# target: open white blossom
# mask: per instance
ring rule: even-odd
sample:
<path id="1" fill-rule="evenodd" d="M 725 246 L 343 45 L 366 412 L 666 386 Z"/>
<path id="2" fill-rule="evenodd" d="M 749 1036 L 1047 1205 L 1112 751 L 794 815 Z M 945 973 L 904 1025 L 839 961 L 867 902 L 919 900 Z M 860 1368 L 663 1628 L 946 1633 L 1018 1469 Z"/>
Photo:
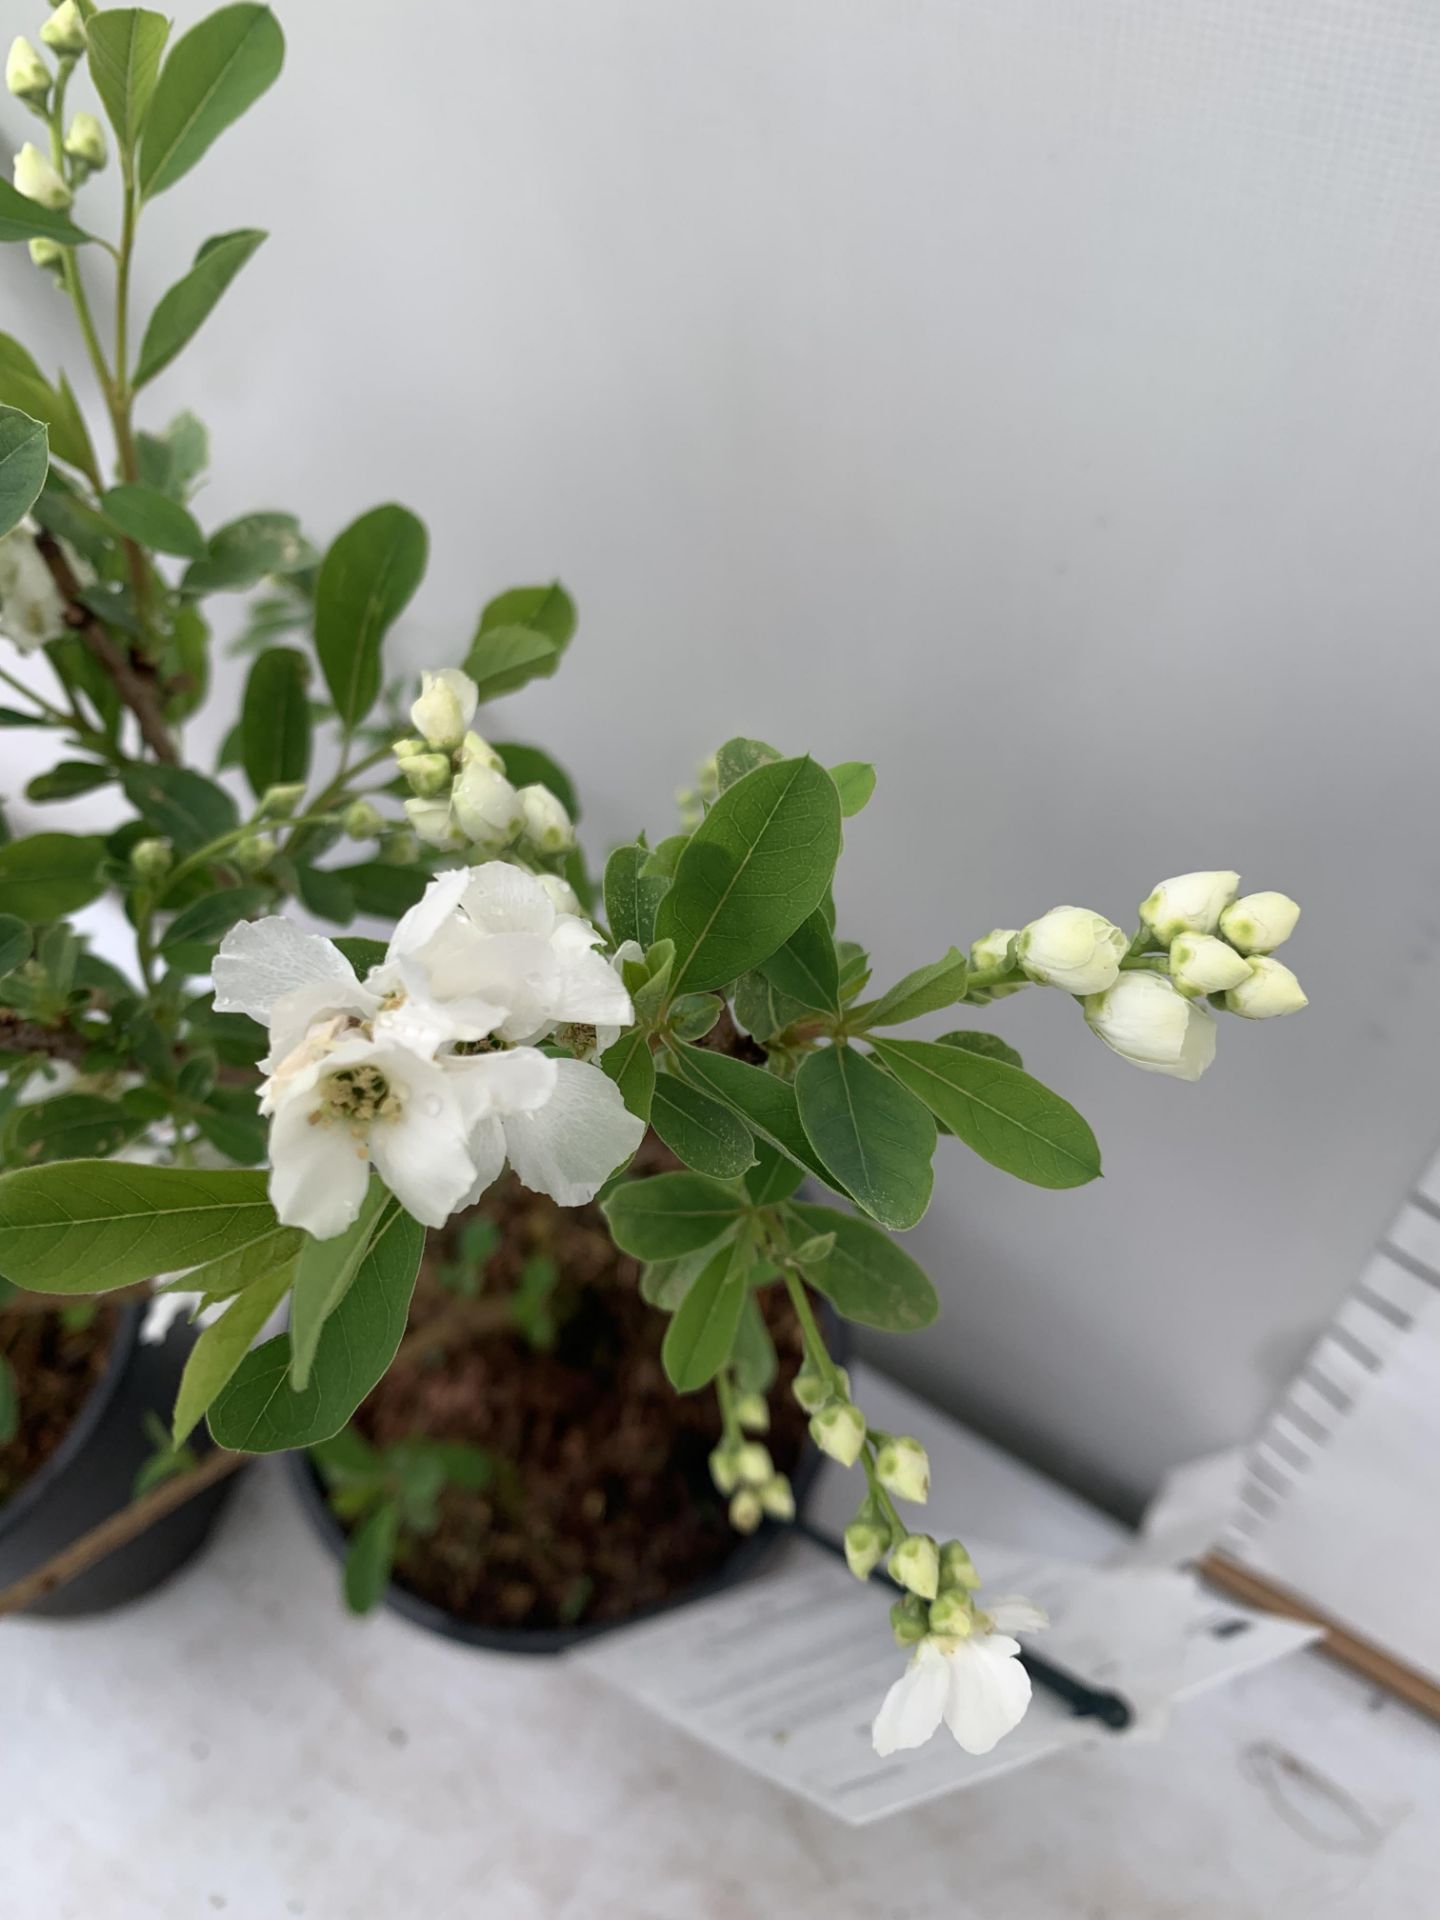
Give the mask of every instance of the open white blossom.
<path id="1" fill-rule="evenodd" d="M 1085 1019 L 1106 1045 L 1139 1068 L 1191 1081 L 1197 1080 L 1213 1061 L 1217 1034 L 1213 1018 L 1198 1002 L 1184 997 L 1168 977 L 1147 970 L 1124 973 L 1109 990 L 1085 998 Z"/>
<path id="2" fill-rule="evenodd" d="M 1022 1720 L 1032 1695 L 1029 1676 L 1019 1659 L 1020 1646 L 1013 1633 L 1034 1631 L 1047 1625 L 1045 1613 L 1019 1597 L 998 1600 L 977 1615 L 972 1631 L 965 1635 L 929 1634 L 917 1644 L 904 1674 L 890 1688 L 872 1727 L 874 1750 L 882 1756 L 925 1744 L 944 1722 L 962 1749 L 977 1756 L 988 1752 Z"/>
<path id="3" fill-rule="evenodd" d="M 270 1119 L 271 1198 L 280 1219 L 325 1239 L 343 1231 L 358 1215 L 372 1167 L 409 1213 L 431 1227 L 478 1198 L 509 1160 L 521 1181 L 567 1205 L 583 1204 L 636 1148 L 644 1131 L 606 1075 L 582 1061 L 550 1058 L 533 1045 L 563 1023 L 629 1022 L 633 1014 L 621 981 L 594 948 L 600 937 L 588 921 L 559 911 L 538 879 L 500 863 L 438 876 L 398 926 L 384 962 L 362 983 L 335 945 L 278 917 L 240 925 L 227 936 L 215 963 L 216 1007 L 248 1014 L 271 1028 L 260 1107 Z"/>

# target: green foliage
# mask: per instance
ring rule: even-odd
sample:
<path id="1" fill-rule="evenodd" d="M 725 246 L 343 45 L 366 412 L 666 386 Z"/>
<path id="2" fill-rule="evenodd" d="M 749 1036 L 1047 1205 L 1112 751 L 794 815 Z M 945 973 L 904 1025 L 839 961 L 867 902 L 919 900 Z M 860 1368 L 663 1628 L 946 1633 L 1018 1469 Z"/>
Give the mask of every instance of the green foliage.
<path id="1" fill-rule="evenodd" d="M 623 1034 L 600 1058 L 599 1065 L 619 1088 L 628 1109 L 639 1118 L 647 1121 L 651 1118 L 653 1096 L 656 1088 L 656 1073 L 648 1034 L 642 1028 L 636 1027 Z"/>
<path id="2" fill-rule="evenodd" d="M 185 1442 L 233 1375 L 290 1286 L 293 1273 L 293 1259 L 274 1266 L 237 1293 L 221 1316 L 201 1331 L 189 1355 L 179 1387 L 173 1413 L 172 1436 L 177 1445 Z"/>
<path id="3" fill-rule="evenodd" d="M 260 652 L 254 659 L 247 680 L 242 709 L 241 761 L 253 793 L 260 799 L 270 786 L 305 781 L 311 762 L 312 725 L 307 692 L 311 670 L 307 656 L 292 647 L 272 647 Z"/>
<path id="4" fill-rule="evenodd" d="M 778 1362 L 775 1346 L 754 1293 L 747 1292 L 730 1352 L 730 1363 L 738 1389 L 743 1393 L 767 1393 L 776 1378 Z"/>
<path id="5" fill-rule="evenodd" d="M 746 1193 L 752 1203 L 758 1207 L 777 1205 L 790 1197 L 805 1179 L 805 1170 L 766 1142 L 757 1142 L 755 1163 L 743 1176 Z"/>
<path id="6" fill-rule="evenodd" d="M 1023 1068 L 1023 1058 L 1017 1050 L 998 1035 L 982 1030 L 955 1030 L 936 1037 L 936 1044 L 960 1048 L 990 1058 L 1003 1061 L 1017 1068 Z"/>
<path id="7" fill-rule="evenodd" d="M 388 1499 L 376 1506 L 355 1531 L 348 1544 L 344 1562 L 343 1591 L 347 1607 L 357 1615 L 364 1615 L 378 1604 L 389 1581 L 399 1530 L 399 1510 L 396 1501 Z"/>
<path id="8" fill-rule="evenodd" d="M 724 1179 L 737 1177 L 755 1162 L 755 1147 L 752 1135 L 733 1110 L 668 1072 L 655 1079 L 649 1120 L 656 1133 L 684 1164 L 699 1172 Z"/>
<path id="9" fill-rule="evenodd" d="M 220 591 L 247 591 L 268 575 L 288 575 L 313 565 L 317 556 L 302 534 L 295 516 L 284 512 L 266 511 L 245 515 L 218 528 L 210 537 L 205 557 L 192 563 L 182 579 L 182 591 L 193 596 Z"/>
<path id="10" fill-rule="evenodd" d="M 227 791 L 191 769 L 171 765 L 132 763 L 121 773 L 121 783 L 128 799 L 155 835 L 169 839 L 179 854 L 189 853 L 235 830 L 240 821 L 235 803 Z"/>
<path id="11" fill-rule="evenodd" d="M 162 296 L 145 330 L 134 380 L 137 389 L 155 377 L 177 356 L 206 319 L 243 266 L 268 236 L 261 230 L 243 229 L 212 237 L 202 245 L 190 270 Z"/>
<path id="12" fill-rule="evenodd" d="M 843 1188 L 868 1213 L 888 1227 L 904 1230 L 915 1225 L 927 1209 L 933 1183 L 931 1163 L 936 1141 L 935 1125 L 925 1105 L 852 1047 L 836 1045 L 806 1056 L 796 1076 L 795 1091 L 801 1124 L 815 1152 Z"/>
<path id="13" fill-rule="evenodd" d="M 11 406 L 0 406 L 0 537 L 14 528 L 29 511 L 42 490 L 48 467 L 48 432 L 45 424 Z"/>
<path id="14" fill-rule="evenodd" d="M 621 1249 L 647 1261 L 670 1260 L 707 1246 L 736 1223 L 745 1203 L 735 1188 L 697 1173 L 682 1172 L 623 1182 L 602 1203 L 613 1236 Z M 0 1268 L 3 1264 L 3 1240 L 0 1236 Z"/>
<path id="15" fill-rule="evenodd" d="M 112 1155 L 143 1129 L 144 1121 L 129 1114 L 118 1102 L 87 1093 L 65 1093 L 15 1109 L 5 1129 L 6 1158 L 29 1164 Z"/>
<path id="16" fill-rule="evenodd" d="M 63 374 L 56 386 L 47 380 L 28 351 L 13 337 L 0 333 L 0 402 L 46 424 L 49 430 L 49 455 L 76 467 L 95 480 L 98 471 L 92 444 L 75 396 Z"/>
<path id="17" fill-rule="evenodd" d="M 115 779 L 115 769 L 96 762 L 62 762 L 31 780 L 25 789 L 27 798 L 38 803 L 67 800 L 97 789 Z"/>
<path id="18" fill-rule="evenodd" d="M 717 782 L 720 792 L 724 792 L 757 767 L 778 761 L 783 758 L 779 751 L 765 742 L 741 736 L 727 741 L 717 750 L 716 761 Z"/>
<path id="19" fill-rule="evenodd" d="M 710 1382 L 728 1360 L 748 1294 L 745 1282 L 752 1256 L 750 1246 L 741 1239 L 717 1250 L 685 1293 L 667 1329 L 662 1348 L 662 1364 L 671 1383 L 681 1394 L 696 1391 Z"/>
<path id="20" fill-rule="evenodd" d="M 803 1009 L 838 1015 L 841 1010 L 838 961 L 833 936 L 823 913 L 817 910 L 792 934 L 783 946 L 759 964 L 764 979 L 787 1001 Z"/>
<path id="21" fill-rule="evenodd" d="M 852 1010 L 852 1020 L 863 1028 L 898 1025 L 955 1004 L 965 997 L 968 975 L 968 958 L 953 946 L 941 960 L 913 971 L 876 1000 Z"/>
<path id="22" fill-rule="evenodd" d="M 874 766 L 863 762 L 846 762 L 831 768 L 830 773 L 839 793 L 842 812 L 847 818 L 858 814 L 868 803 L 874 792 L 876 777 Z"/>
<path id="23" fill-rule="evenodd" d="M 240 116 L 277 78 L 283 62 L 284 38 L 273 14 L 267 6 L 240 4 L 223 7 L 203 19 L 175 43 L 165 61 L 145 114 L 137 183 L 146 199 L 172 186 L 199 161 L 217 137 Z"/>
<path id="24" fill-rule="evenodd" d="M 95 837 L 43 832 L 0 847 L 0 895 L 7 912 L 31 922 L 53 921 L 88 904 L 104 890 L 101 868 L 105 853 L 104 842 Z"/>
<path id="25" fill-rule="evenodd" d="M 553 758 L 537 747 L 516 743 L 491 742 L 495 751 L 501 756 L 507 777 L 517 788 L 535 784 L 543 785 L 561 801 L 572 821 L 578 821 L 581 813 L 581 803 L 572 780 Z"/>
<path id="26" fill-rule="evenodd" d="M 722 986 L 770 957 L 819 906 L 829 887 L 840 848 L 840 809 L 837 791 L 825 770 L 805 757 L 758 766 L 721 794 L 687 844 L 656 915 L 655 934 L 675 939 L 676 960 L 672 989 L 693 991 Z"/>
<path id="27" fill-rule="evenodd" d="M 290 1323 L 290 1385 L 301 1394 L 309 1383 L 312 1364 L 324 1325 L 345 1298 L 372 1243 L 383 1226 L 387 1211 L 396 1207 L 381 1182 L 373 1177 L 356 1219 L 345 1231 L 327 1240 L 306 1239 L 295 1264 Z"/>
<path id="28" fill-rule="evenodd" d="M 145 9 L 126 8 L 95 11 L 87 20 L 86 37 L 90 74 L 124 157 L 133 155 L 159 77 L 160 63 L 170 25 L 162 15 Z"/>
<path id="29" fill-rule="evenodd" d="M 933 1043 L 875 1039 L 876 1054 L 903 1085 L 909 1087 L 966 1144 L 996 1167 L 1043 1188 L 1070 1188 L 1095 1179 L 1101 1170 L 1099 1149 L 1091 1129 L 1073 1107 L 1016 1066 L 970 1049 Z"/>
<path id="30" fill-rule="evenodd" d="M 52 239 L 65 246 L 77 246 L 89 242 L 93 237 L 81 229 L 63 212 L 50 209 L 23 195 L 8 180 L 0 179 L 0 243 L 22 242 L 38 237 Z"/>
<path id="31" fill-rule="evenodd" d="M 886 1233 L 860 1217 L 827 1207 L 793 1202 L 788 1209 L 791 1238 L 796 1247 L 817 1236 L 834 1235 L 834 1243 L 825 1259 L 804 1267 L 807 1284 L 826 1296 L 845 1319 L 886 1332 L 902 1333 L 919 1330 L 934 1321 L 940 1307 L 933 1286 L 917 1262 Z"/>
<path id="32" fill-rule="evenodd" d="M 31 935 L 28 926 L 21 920 L 11 914 L 0 914 L 0 977 L 8 973 L 28 959 L 31 949 Z"/>
<path id="33" fill-rule="evenodd" d="M 263 887 L 234 887 L 202 895 L 173 919 L 159 942 L 159 952 L 172 964 L 193 972 L 205 972 L 213 955 L 213 948 L 233 925 L 256 914 L 268 903 L 269 895 Z"/>
<path id="34" fill-rule="evenodd" d="M 136 484 L 116 486 L 103 495 L 101 504 L 105 515 L 122 533 L 154 551 L 199 560 L 207 551 L 206 540 L 197 523 L 185 507 L 157 489 Z"/>
<path id="35" fill-rule="evenodd" d="M 752 1134 L 825 1183 L 845 1192 L 837 1176 L 827 1167 L 809 1141 L 800 1118 L 794 1088 L 767 1070 L 711 1051 L 682 1045 L 675 1054 L 678 1070 L 693 1084 L 735 1109 L 745 1121 Z"/>
<path id="36" fill-rule="evenodd" d="M 476 681 L 481 701 L 487 701 L 554 672 L 577 627 L 576 607 L 558 580 L 546 586 L 512 589 L 489 602 L 483 610 L 463 669 Z"/>
<path id="37" fill-rule="evenodd" d="M 385 634 L 413 596 L 425 569 L 429 541 L 423 524 L 405 508 L 392 503 L 363 514 L 339 535 L 325 554 L 316 588 L 315 644 L 341 727 L 348 733 L 366 716 L 379 694 L 381 682 L 380 653 Z"/>

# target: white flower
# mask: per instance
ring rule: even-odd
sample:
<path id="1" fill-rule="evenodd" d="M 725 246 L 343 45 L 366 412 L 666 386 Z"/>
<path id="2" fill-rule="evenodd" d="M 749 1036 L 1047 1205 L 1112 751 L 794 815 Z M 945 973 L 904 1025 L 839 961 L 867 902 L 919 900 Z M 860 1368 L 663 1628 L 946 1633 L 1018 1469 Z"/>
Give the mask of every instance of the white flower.
<path id="1" fill-rule="evenodd" d="M 475 681 L 459 669 L 447 668 L 432 672 L 422 672 L 420 694 L 410 709 L 411 721 L 430 747 L 448 752 L 460 748 L 478 703 L 478 690 Z"/>
<path id="2" fill-rule="evenodd" d="M 22 525 L 0 539 L 0 633 L 25 653 L 66 634 L 65 617 L 66 605 L 32 533 Z"/>
<path id="3" fill-rule="evenodd" d="M 1021 1598 L 999 1600 L 978 1617 L 969 1635 L 929 1635 L 918 1643 L 903 1676 L 889 1689 L 872 1728 L 874 1750 L 882 1756 L 925 1744 L 944 1721 L 963 1750 L 977 1756 L 988 1752 L 1022 1720 L 1032 1694 L 1029 1677 L 1019 1659 L 1020 1647 L 1012 1633 L 1033 1631 L 1046 1625 L 1045 1614 Z"/>
<path id="4" fill-rule="evenodd" d="M 1171 978 L 1182 993 L 1192 997 L 1221 992 L 1237 985 L 1249 976 L 1249 962 L 1230 945 L 1213 935 L 1184 934 L 1172 943 L 1169 957 Z"/>
<path id="5" fill-rule="evenodd" d="M 1297 902 L 1282 893 L 1270 890 L 1244 896 L 1225 909 L 1220 918 L 1220 929 L 1230 944 L 1246 955 L 1269 953 L 1286 941 L 1294 931 L 1301 910 Z"/>
<path id="6" fill-rule="evenodd" d="M 104 130 L 95 115 L 81 111 L 74 115 L 64 137 L 63 147 L 66 154 L 95 171 L 103 169 L 107 161 L 108 151 Z"/>
<path id="7" fill-rule="evenodd" d="M 503 774 L 478 759 L 463 767 L 451 791 L 451 813 L 453 822 L 472 845 L 497 852 L 511 843 L 523 829 L 525 820 L 524 810 L 516 790 Z"/>
<path id="8" fill-rule="evenodd" d="M 1021 968 L 1031 979 L 1076 994 L 1098 993 L 1115 983 L 1120 962 L 1128 951 L 1129 940 L 1123 931 L 1098 913 L 1069 906 L 1056 907 L 1020 931 L 1015 948 Z"/>
<path id="9" fill-rule="evenodd" d="M 537 783 L 520 788 L 517 796 L 522 809 L 525 839 L 539 852 L 550 855 L 568 851 L 575 846 L 574 826 L 562 802 L 547 787 Z"/>
<path id="10" fill-rule="evenodd" d="M 1240 875 L 1230 869 L 1183 874 L 1160 883 L 1141 906 L 1139 915 L 1163 946 L 1168 947 L 1179 934 L 1189 932 L 1213 934 L 1219 926 L 1221 914 L 1236 897 Z"/>
<path id="11" fill-rule="evenodd" d="M 70 205 L 72 197 L 70 190 L 54 167 L 31 142 L 25 142 L 15 156 L 13 165 L 14 185 L 19 193 L 51 210 L 63 210 Z"/>
<path id="12" fill-rule="evenodd" d="M 581 902 L 573 887 L 561 876 L 550 874 L 542 874 L 535 876 L 559 913 L 579 916 L 582 912 Z M 644 957 L 636 942 L 626 943 L 635 946 L 637 955 Z"/>
<path id="13" fill-rule="evenodd" d="M 408 799 L 403 803 L 406 816 L 415 833 L 424 843 L 441 851 L 452 852 L 461 850 L 465 844 L 464 836 L 453 823 L 449 797 L 439 800 L 414 798 Z"/>
<path id="14" fill-rule="evenodd" d="M 27 39 L 17 35 L 10 45 L 5 68 L 6 88 L 17 98 L 42 102 L 48 94 L 51 82 L 51 75 L 44 61 Z"/>
<path id="15" fill-rule="evenodd" d="M 1214 1020 L 1199 1004 L 1184 997 L 1167 976 L 1140 970 L 1126 973 L 1106 992 L 1089 996 L 1084 1003 L 1085 1016 L 1093 1031 L 1112 1049 L 1138 1067 L 1192 1081 L 1198 1079 L 1214 1058 L 1216 1032 Z"/>
<path id="16" fill-rule="evenodd" d="M 1284 964 L 1267 956 L 1258 956 L 1249 961 L 1249 978 L 1226 993 L 1224 1003 L 1228 1011 L 1249 1019 L 1265 1019 L 1299 1012 L 1309 1003 L 1295 974 Z"/>

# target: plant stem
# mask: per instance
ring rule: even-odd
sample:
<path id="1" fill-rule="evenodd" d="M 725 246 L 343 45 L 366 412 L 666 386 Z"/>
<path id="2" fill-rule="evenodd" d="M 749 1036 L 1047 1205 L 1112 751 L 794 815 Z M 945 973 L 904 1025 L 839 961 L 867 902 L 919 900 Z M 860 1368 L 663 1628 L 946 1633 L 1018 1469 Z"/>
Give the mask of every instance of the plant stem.
<path id="1" fill-rule="evenodd" d="M 260 829 L 261 823 L 252 820 L 218 837 L 186 858 L 166 876 L 155 897 L 155 906 L 159 906 L 166 894 L 183 878 L 208 863 L 229 847 Z M 297 826 L 329 824 L 328 817 L 321 815 L 303 815 L 288 821 L 278 820 L 276 826 Z"/>
<path id="2" fill-rule="evenodd" d="M 54 723 L 68 726 L 72 724 L 71 717 L 52 705 L 23 682 L 4 669 L 0 667 L 0 680 L 34 703 L 38 710 Z"/>

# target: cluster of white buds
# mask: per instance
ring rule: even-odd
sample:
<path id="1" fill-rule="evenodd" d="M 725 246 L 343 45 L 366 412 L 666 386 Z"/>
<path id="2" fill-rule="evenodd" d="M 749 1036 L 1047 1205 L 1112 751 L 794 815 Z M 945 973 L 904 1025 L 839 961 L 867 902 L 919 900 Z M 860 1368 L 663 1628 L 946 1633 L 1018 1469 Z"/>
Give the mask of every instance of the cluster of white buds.
<path id="1" fill-rule="evenodd" d="M 540 858 L 559 858 L 575 847 L 574 826 L 562 802 L 541 783 L 516 788 L 507 777 L 502 756 L 470 726 L 479 701 L 476 683 L 459 669 L 448 668 L 422 674 L 422 689 L 410 712 L 417 735 L 398 740 L 393 751 L 413 796 L 404 805 L 411 826 L 422 842 L 445 852 L 468 851 L 478 858 L 492 858 L 516 846 Z M 555 904 L 575 912 L 572 896 Z M 570 894 L 567 884 L 557 879 L 555 885 Z"/>
<path id="2" fill-rule="evenodd" d="M 712 1480 L 718 1491 L 729 1499 L 728 1515 L 731 1526 L 741 1533 L 753 1533 L 766 1517 L 782 1521 L 794 1520 L 795 1510 L 794 1492 L 787 1476 L 776 1469 L 768 1447 L 761 1441 L 733 1438 L 724 1439 L 711 1453 L 709 1463 Z M 746 1395 L 736 1402 L 735 1411 L 741 1425 L 758 1431 L 753 1400 L 764 1410 L 764 1423 L 768 1427 L 768 1410 L 761 1395 Z"/>

